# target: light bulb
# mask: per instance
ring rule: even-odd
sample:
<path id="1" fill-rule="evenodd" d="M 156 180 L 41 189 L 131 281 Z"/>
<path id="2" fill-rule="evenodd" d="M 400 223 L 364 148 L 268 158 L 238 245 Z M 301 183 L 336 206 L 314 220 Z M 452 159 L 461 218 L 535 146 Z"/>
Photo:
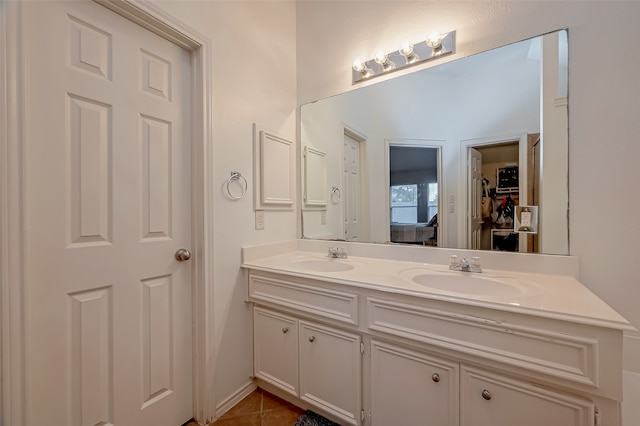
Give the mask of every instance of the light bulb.
<path id="1" fill-rule="evenodd" d="M 362 78 L 368 78 L 372 76 L 373 75 L 373 71 L 367 67 L 365 62 L 364 62 L 359 58 L 355 58 L 352 67 L 356 72 L 360 72 L 362 74 Z"/>
<path id="2" fill-rule="evenodd" d="M 427 37 L 426 42 L 428 46 L 435 50 L 438 50 L 442 48 L 442 41 L 443 39 L 447 34 L 442 35 L 437 33 L 432 33 Z"/>
<path id="3" fill-rule="evenodd" d="M 412 64 L 418 61 L 419 57 L 414 53 L 414 48 L 413 44 L 407 41 L 406 41 L 400 45 L 399 50 L 400 54 L 404 56 L 407 64 Z"/>
<path id="4" fill-rule="evenodd" d="M 432 55 L 437 55 L 441 53 L 440 51 L 442 48 L 442 40 L 446 37 L 448 33 L 444 34 L 432 33 L 427 38 L 427 46 L 428 46 L 433 49 Z"/>
<path id="5" fill-rule="evenodd" d="M 385 72 L 391 70 L 395 68 L 395 63 L 389 59 L 388 55 L 386 54 L 382 51 L 378 51 L 374 56 L 374 60 L 379 64 L 380 64 Z"/>
<path id="6" fill-rule="evenodd" d="M 400 45 L 399 50 L 399 51 L 403 56 L 408 57 L 412 55 L 414 50 L 414 48 L 413 44 L 407 41 L 405 41 Z"/>
<path id="7" fill-rule="evenodd" d="M 364 71 L 366 67 L 365 63 L 360 59 L 362 58 L 355 58 L 353 62 L 353 69 L 358 72 L 362 72 Z"/>
<path id="8" fill-rule="evenodd" d="M 388 55 L 386 54 L 382 51 L 378 51 L 374 56 L 375 61 L 379 64 L 384 66 L 384 65 L 388 63 L 389 59 L 388 60 Z"/>

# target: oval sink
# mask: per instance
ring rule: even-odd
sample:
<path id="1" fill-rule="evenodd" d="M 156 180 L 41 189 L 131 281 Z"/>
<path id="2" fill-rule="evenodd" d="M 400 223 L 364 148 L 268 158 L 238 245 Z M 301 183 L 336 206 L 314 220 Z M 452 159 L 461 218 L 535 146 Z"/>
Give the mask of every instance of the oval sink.
<path id="1" fill-rule="evenodd" d="M 529 289 L 527 285 L 518 281 L 509 278 L 495 277 L 477 274 L 454 272 L 438 272 L 427 270 L 409 270 L 403 272 L 404 278 L 409 279 L 415 283 L 435 290 L 458 294 L 480 296 L 513 297 L 523 296 Z"/>
<path id="2" fill-rule="evenodd" d="M 355 267 L 351 264 L 342 261 L 327 259 L 309 259 L 307 260 L 301 260 L 293 263 L 292 266 L 293 268 L 304 271 L 321 272 L 342 272 L 351 270 Z"/>

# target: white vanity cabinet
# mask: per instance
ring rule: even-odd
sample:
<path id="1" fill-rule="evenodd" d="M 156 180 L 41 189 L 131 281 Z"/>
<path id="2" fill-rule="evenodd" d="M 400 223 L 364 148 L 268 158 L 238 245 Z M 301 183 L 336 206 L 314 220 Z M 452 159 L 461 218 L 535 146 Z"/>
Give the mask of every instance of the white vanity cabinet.
<path id="1" fill-rule="evenodd" d="M 500 374 L 463 365 L 461 369 L 461 379 L 460 410 L 461 426 L 500 426 L 504 425 L 533 426 L 584 426 L 597 424 L 594 405 L 591 401 L 573 395 L 561 393 L 523 381 L 519 381 Z"/>
<path id="2" fill-rule="evenodd" d="M 459 414 L 458 394 L 459 374 L 458 364 L 421 352 L 414 351 L 374 339 L 371 343 L 370 381 L 371 409 L 371 426 L 411 426 L 422 424 L 449 426 L 457 426 Z"/>
<path id="3" fill-rule="evenodd" d="M 304 407 L 308 406 L 342 425 L 369 426 L 411 426 L 423 424 L 439 426 L 601 426 L 620 426 L 619 414 L 622 395 L 622 329 L 606 323 L 562 316 L 544 316 L 533 310 L 474 305 L 459 301 L 391 291 L 325 278 L 257 270 L 249 272 L 248 300 L 254 305 L 255 376 L 281 396 Z"/>
<path id="4" fill-rule="evenodd" d="M 272 310 L 254 307 L 254 376 L 326 412 L 332 414 L 344 424 L 358 425 L 361 415 L 361 337 L 356 334 L 298 319 Z"/>

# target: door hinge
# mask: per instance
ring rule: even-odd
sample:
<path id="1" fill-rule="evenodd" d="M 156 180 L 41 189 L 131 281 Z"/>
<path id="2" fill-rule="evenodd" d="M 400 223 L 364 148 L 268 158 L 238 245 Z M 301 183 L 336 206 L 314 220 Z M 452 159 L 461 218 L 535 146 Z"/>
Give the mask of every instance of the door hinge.
<path id="1" fill-rule="evenodd" d="M 365 420 L 365 411 L 363 410 L 361 410 L 361 424 L 364 424 Z"/>
<path id="2" fill-rule="evenodd" d="M 360 350 L 361 354 L 364 354 L 365 346 L 364 342 L 360 342 Z"/>
<path id="3" fill-rule="evenodd" d="M 594 414 L 594 426 L 601 426 L 600 416 L 600 412 L 598 408 L 599 407 L 595 407 Z"/>

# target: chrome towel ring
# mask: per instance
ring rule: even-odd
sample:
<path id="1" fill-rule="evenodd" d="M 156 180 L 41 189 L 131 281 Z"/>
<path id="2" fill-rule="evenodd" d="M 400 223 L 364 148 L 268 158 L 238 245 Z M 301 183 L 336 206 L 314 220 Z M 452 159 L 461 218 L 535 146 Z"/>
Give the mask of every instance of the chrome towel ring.
<path id="1" fill-rule="evenodd" d="M 229 197 L 233 200 L 238 200 L 243 198 L 246 194 L 248 189 L 248 185 L 247 181 L 245 177 L 243 177 L 241 173 L 236 171 L 232 171 L 229 177 L 226 182 L 226 190 Z M 244 188 L 243 187 L 242 192 L 239 196 L 233 195 L 231 189 L 231 184 L 234 180 L 240 182 L 242 179 Z"/>

